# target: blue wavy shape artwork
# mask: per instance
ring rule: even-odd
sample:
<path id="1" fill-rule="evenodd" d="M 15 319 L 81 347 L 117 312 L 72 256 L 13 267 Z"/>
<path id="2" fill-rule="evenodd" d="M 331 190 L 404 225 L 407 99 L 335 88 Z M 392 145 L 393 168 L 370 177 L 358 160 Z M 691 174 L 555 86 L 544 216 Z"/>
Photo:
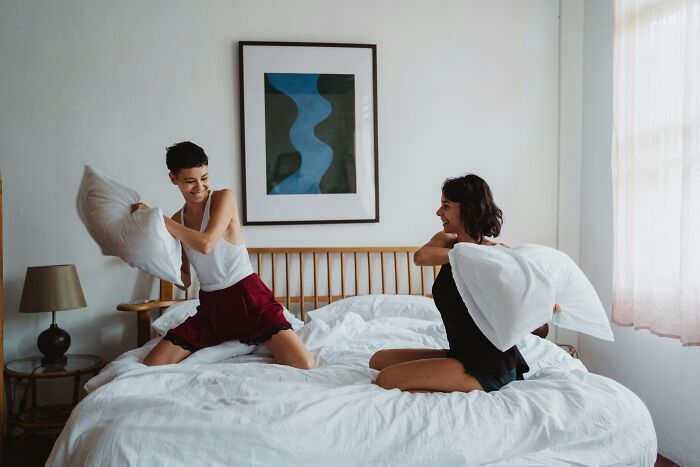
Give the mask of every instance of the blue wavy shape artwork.
<path id="1" fill-rule="evenodd" d="M 267 193 L 271 195 L 293 195 L 355 192 L 354 109 L 354 75 L 311 74 L 305 73 L 265 73 L 265 101 L 267 176 Z"/>

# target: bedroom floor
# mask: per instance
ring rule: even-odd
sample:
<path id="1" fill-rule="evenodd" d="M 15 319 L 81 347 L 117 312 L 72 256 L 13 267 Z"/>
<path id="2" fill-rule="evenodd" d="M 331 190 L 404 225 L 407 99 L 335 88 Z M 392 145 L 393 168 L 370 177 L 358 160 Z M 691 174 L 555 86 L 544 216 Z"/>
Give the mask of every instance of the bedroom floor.
<path id="1" fill-rule="evenodd" d="M 32 434 L 16 445 L 19 437 L 15 436 L 7 439 L 7 446 L 13 446 L 13 449 L 6 449 L 4 462 L 1 464 L 7 467 L 28 467 L 43 466 L 49 455 L 56 438 L 41 434 Z"/>
<path id="2" fill-rule="evenodd" d="M 6 452 L 7 456 L 1 464 L 7 467 L 40 467 L 44 465 L 49 455 L 55 439 L 46 435 L 38 434 L 30 435 L 12 449 Z M 654 467 L 680 467 L 679 465 L 667 459 L 659 454 Z M 8 440 L 8 445 L 12 446 L 17 441 L 17 437 Z"/>

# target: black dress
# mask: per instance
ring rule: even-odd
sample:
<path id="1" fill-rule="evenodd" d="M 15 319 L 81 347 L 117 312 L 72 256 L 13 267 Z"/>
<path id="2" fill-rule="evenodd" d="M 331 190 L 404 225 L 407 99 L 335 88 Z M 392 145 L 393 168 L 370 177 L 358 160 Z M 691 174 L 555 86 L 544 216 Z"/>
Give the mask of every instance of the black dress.
<path id="1" fill-rule="evenodd" d="M 433 298 L 442 318 L 445 327 L 450 348 L 446 349 L 449 357 L 457 359 L 463 364 L 465 372 L 473 376 L 480 376 L 499 377 L 516 370 L 517 379 L 522 379 L 522 374 L 528 372 L 529 368 L 518 349 L 514 346 L 503 352 L 494 346 L 483 334 L 473 320 L 459 293 L 453 278 L 451 264 L 445 264 L 441 268 L 432 288 Z"/>

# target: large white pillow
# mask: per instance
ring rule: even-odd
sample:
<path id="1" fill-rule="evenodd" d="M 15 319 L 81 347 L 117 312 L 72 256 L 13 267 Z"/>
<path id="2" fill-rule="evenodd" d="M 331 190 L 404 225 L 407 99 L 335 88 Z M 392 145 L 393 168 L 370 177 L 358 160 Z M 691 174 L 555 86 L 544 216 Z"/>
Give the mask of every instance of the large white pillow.
<path id="1" fill-rule="evenodd" d="M 165 335 L 171 329 L 175 328 L 187 319 L 187 318 L 196 314 L 200 301 L 198 298 L 179 302 L 171 306 L 158 318 L 152 324 L 152 328 L 160 335 Z M 292 326 L 292 329 L 296 331 L 301 328 L 304 324 L 285 308 L 283 307 L 284 316 Z"/>
<path id="2" fill-rule="evenodd" d="M 131 214 L 130 206 L 141 199 L 137 192 L 115 181 L 91 166 L 86 165 L 77 198 L 77 207 L 79 215 L 91 235 L 100 247 L 104 255 L 118 256 L 129 264 L 162 279 L 182 286 L 180 269 L 182 264 L 181 245 L 166 229 L 162 210 L 158 208 L 140 210 Z"/>
<path id="3" fill-rule="evenodd" d="M 496 347 L 503 351 L 509 348 L 534 329 L 551 320 L 555 325 L 590 335 L 604 340 L 613 341 L 613 335 L 606 313 L 594 288 L 580 269 L 565 253 L 542 245 L 523 244 L 511 249 L 485 246 L 468 243 L 459 243 L 449 252 L 449 258 L 458 290 L 477 326 Z M 561 312 L 553 316 L 552 310 L 555 303 L 561 305 Z"/>
<path id="4" fill-rule="evenodd" d="M 337 301 L 308 313 L 309 317 L 313 320 L 323 321 L 330 324 L 342 318 L 346 313 L 353 312 L 359 315 L 365 320 L 389 317 L 404 317 L 434 321 L 440 319 L 440 315 L 432 299 L 424 296 L 375 294 L 350 297 Z"/>

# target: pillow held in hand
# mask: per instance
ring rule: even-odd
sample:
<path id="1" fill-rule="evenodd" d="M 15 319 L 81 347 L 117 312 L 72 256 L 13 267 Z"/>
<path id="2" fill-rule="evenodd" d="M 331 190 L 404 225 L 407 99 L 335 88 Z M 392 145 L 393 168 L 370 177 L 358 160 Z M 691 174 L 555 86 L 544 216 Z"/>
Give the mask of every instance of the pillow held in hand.
<path id="1" fill-rule="evenodd" d="M 485 336 L 500 350 L 505 351 L 534 329 L 550 320 L 558 326 L 587 334 L 604 340 L 613 341 L 613 336 L 607 315 L 595 290 L 581 270 L 565 253 L 542 245 L 524 244 L 508 249 L 459 242 L 449 253 L 454 279 L 460 294 L 476 324 Z M 552 317 L 554 303 L 561 305 L 561 311 Z"/>
<path id="2" fill-rule="evenodd" d="M 80 217 L 92 237 L 100 247 L 104 255 L 118 256 L 131 266 L 136 267 L 157 277 L 182 286 L 180 269 L 182 264 L 181 245 L 166 229 L 162 210 L 158 208 L 140 210 L 131 214 L 131 205 L 140 201 L 140 197 L 137 192 L 115 181 L 91 166 L 86 165 L 77 198 L 77 208 Z"/>

